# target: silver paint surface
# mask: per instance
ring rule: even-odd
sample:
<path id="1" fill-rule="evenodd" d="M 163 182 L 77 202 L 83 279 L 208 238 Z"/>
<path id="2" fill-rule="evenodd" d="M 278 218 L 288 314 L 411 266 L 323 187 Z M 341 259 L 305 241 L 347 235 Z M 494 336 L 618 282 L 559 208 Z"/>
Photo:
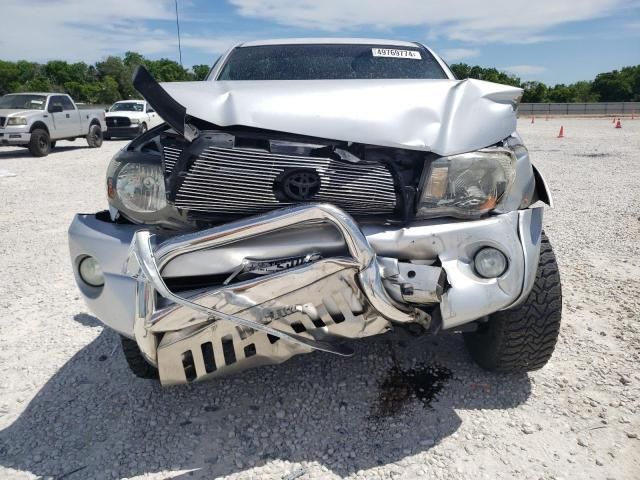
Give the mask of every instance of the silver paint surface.
<path id="1" fill-rule="evenodd" d="M 515 107 L 523 91 L 518 88 L 473 79 L 461 80 L 438 79 L 434 80 L 334 80 L 169 82 L 160 84 L 174 99 L 187 108 L 187 114 L 222 127 L 243 126 L 343 141 L 434 152 L 440 155 L 450 155 L 467 152 L 492 145 L 508 137 L 516 128 Z"/>

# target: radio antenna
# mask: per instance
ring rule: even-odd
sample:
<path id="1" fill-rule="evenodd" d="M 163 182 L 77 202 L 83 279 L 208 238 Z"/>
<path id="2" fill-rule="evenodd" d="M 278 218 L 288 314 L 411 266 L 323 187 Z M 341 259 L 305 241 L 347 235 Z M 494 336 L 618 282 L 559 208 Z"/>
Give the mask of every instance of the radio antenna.
<path id="1" fill-rule="evenodd" d="M 175 6 L 176 19 L 177 33 L 178 42 L 179 56 L 180 65 L 183 66 L 182 63 L 182 54 L 181 49 L 180 30 L 179 22 L 178 7 L 178 0 L 174 0 Z"/>

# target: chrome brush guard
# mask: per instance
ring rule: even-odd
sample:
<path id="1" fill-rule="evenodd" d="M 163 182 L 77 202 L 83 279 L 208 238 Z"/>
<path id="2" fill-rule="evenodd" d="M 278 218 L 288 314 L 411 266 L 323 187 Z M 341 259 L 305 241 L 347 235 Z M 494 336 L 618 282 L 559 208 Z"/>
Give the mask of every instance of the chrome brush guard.
<path id="1" fill-rule="evenodd" d="M 402 323 L 417 322 L 427 325 L 429 320 L 425 313 L 391 298 L 383 285 L 375 252 L 351 217 L 336 207 L 325 204 L 311 204 L 281 210 L 170 239 L 154 248 L 152 234 L 143 230 L 135 233 L 124 272 L 137 279 L 135 337 L 141 350 L 149 362 L 158 367 L 162 383 L 166 385 L 189 382 L 226 374 L 259 365 L 281 362 L 296 354 L 319 350 L 341 355 L 351 355 L 351 349 L 339 342 L 343 339 L 356 338 L 379 334 L 391 328 L 389 321 Z M 254 279 L 215 288 L 177 295 L 168 288 L 161 274 L 163 267 L 174 258 L 198 250 L 214 248 L 279 230 L 320 222 L 332 224 L 343 237 L 350 256 L 329 258 Z M 171 305 L 158 308 L 157 294 L 165 298 Z"/>

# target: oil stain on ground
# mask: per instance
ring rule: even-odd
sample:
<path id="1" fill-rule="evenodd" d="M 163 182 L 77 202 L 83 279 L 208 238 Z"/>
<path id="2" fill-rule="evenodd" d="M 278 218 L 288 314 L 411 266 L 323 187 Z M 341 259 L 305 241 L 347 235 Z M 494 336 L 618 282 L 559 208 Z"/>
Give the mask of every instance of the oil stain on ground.
<path id="1" fill-rule="evenodd" d="M 452 373 L 449 369 L 435 363 L 429 365 L 419 364 L 412 368 L 406 370 L 394 365 L 389 371 L 380 386 L 380 394 L 370 418 L 375 419 L 394 416 L 406 405 L 417 399 L 426 407 L 430 407 L 431 403 L 444 387 L 448 380 L 452 377 Z"/>

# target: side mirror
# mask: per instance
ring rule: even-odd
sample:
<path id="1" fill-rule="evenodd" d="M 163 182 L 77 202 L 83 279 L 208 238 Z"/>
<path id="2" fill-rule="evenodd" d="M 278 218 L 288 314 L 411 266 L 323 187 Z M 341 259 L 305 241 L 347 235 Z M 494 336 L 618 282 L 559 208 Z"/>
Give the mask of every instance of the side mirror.
<path id="1" fill-rule="evenodd" d="M 60 105 L 50 105 L 48 109 L 49 113 L 59 113 L 63 111 L 63 107 Z"/>
<path id="2" fill-rule="evenodd" d="M 104 109 L 105 112 L 109 112 L 109 108 L 108 107 Z"/>

